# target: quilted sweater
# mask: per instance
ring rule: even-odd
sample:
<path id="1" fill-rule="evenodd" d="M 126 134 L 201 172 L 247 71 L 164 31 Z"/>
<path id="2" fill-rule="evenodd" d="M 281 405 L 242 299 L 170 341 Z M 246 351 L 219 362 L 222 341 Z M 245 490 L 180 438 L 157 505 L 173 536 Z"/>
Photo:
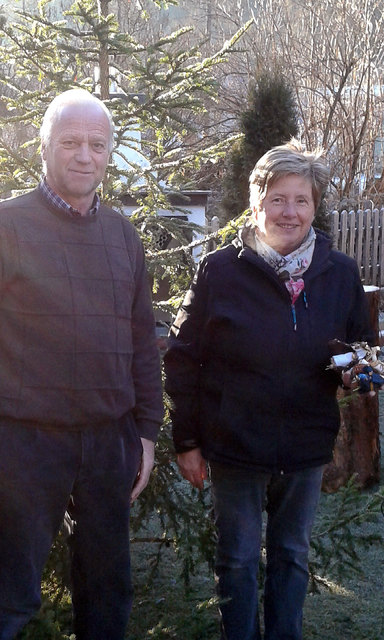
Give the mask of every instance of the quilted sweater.
<path id="1" fill-rule="evenodd" d="M 38 190 L 0 204 L 0 270 L 1 277 L 0 316 L 0 419 L 2 423 L 16 421 L 48 428 L 74 429 L 118 419 L 132 409 L 135 416 L 139 435 L 154 440 L 162 417 L 162 405 L 159 357 L 155 339 L 154 320 L 142 245 L 132 224 L 120 214 L 102 205 L 96 215 L 76 218 L 47 205 Z"/>

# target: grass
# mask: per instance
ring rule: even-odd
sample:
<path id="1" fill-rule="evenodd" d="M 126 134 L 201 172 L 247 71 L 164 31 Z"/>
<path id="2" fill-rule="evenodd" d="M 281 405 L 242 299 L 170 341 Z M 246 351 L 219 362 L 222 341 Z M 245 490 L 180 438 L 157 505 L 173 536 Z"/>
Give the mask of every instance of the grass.
<path id="1" fill-rule="evenodd" d="M 384 612 L 382 602 L 382 591 L 383 587 L 382 572 L 384 565 L 384 549 L 382 543 L 373 543 L 359 550 L 359 556 L 360 566 L 355 567 L 356 571 L 351 573 L 348 577 L 334 581 L 330 580 L 327 587 L 320 587 L 319 593 L 308 595 L 304 607 L 303 637 L 307 640 L 370 640 L 384 640 Z M 367 535 L 384 535 L 384 518 L 380 515 L 375 522 L 370 522 L 363 525 L 363 529 Z M 319 515 L 326 510 L 332 496 L 322 496 Z M 352 527 L 352 536 L 354 531 Z"/>
<path id="2" fill-rule="evenodd" d="M 351 555 L 343 556 L 345 564 L 332 573 L 331 566 L 323 583 L 317 582 L 317 593 L 308 593 L 304 609 L 303 636 L 304 640 L 384 640 L 384 610 L 382 602 L 384 562 L 384 545 L 377 540 L 384 535 L 384 520 L 379 504 L 374 518 L 364 518 L 363 524 L 351 524 L 346 530 L 346 534 L 324 542 L 331 549 L 333 557 L 337 552 L 337 545 L 344 545 Z M 132 543 L 133 578 L 135 587 L 135 599 L 126 640 L 219 640 L 219 621 L 213 574 L 205 563 L 198 564 L 187 589 L 184 584 L 182 561 L 172 545 L 164 545 L 158 562 L 158 546 L 155 542 L 140 542 Z M 67 591 L 61 589 L 60 581 L 56 575 L 51 573 L 50 578 L 44 582 L 43 605 L 41 612 L 20 634 L 19 640 L 76 640 L 71 636 L 70 615 L 70 599 Z M 341 494 L 328 495 L 322 494 L 315 526 L 318 532 L 324 529 L 324 524 L 332 523 L 332 513 L 340 513 Z M 383 468 L 381 484 L 365 492 L 359 498 L 363 506 L 378 492 L 384 496 L 384 470 Z M 152 530 L 140 532 L 149 539 L 156 531 L 156 521 L 151 524 Z M 357 555 L 353 546 L 360 536 L 364 543 L 357 547 Z M 382 413 L 384 414 L 384 392 L 380 392 L 382 399 Z M 317 567 L 318 558 L 313 558 L 313 566 Z M 358 513 L 360 503 L 356 502 L 354 507 Z M 56 556 L 54 566 L 58 566 Z"/>
<path id="3" fill-rule="evenodd" d="M 148 568 L 144 560 L 150 561 L 151 549 L 139 548 L 134 543 L 132 551 L 135 580 L 135 603 L 131 617 L 127 639 L 132 640 L 143 640 L 147 638 L 158 640 L 172 639 L 177 640 L 217 640 L 219 633 L 218 610 L 214 590 L 214 580 L 211 572 L 206 565 L 199 566 L 199 572 L 193 576 L 190 587 L 186 590 L 181 574 L 180 563 L 173 549 L 169 548 L 164 552 L 159 565 L 153 576 L 152 584 L 147 583 Z"/>
<path id="4" fill-rule="evenodd" d="M 133 576 L 135 585 L 135 600 L 126 640 L 217 640 L 219 636 L 218 610 L 213 575 L 205 564 L 199 565 L 186 591 L 182 576 L 182 565 L 174 549 L 170 546 L 163 549 L 159 563 L 156 562 L 157 544 L 149 542 L 132 543 Z M 384 640 L 384 612 L 382 602 L 382 575 L 384 567 L 384 545 L 372 543 L 359 550 L 360 565 L 345 578 L 336 580 L 328 579 L 326 585 L 318 587 L 318 592 L 307 596 L 304 612 L 303 637 L 307 640 Z M 60 583 L 55 578 L 44 583 L 44 605 L 37 618 L 28 625 L 20 636 L 20 640 L 75 640 L 70 635 L 70 599 L 67 591 L 60 591 Z M 322 495 L 319 510 L 319 522 L 323 517 L 327 519 L 337 500 L 338 496 Z M 384 518 L 380 515 L 376 521 L 364 523 L 363 528 L 368 537 L 383 533 Z M 376 487 L 367 493 L 367 497 L 377 491 Z"/>

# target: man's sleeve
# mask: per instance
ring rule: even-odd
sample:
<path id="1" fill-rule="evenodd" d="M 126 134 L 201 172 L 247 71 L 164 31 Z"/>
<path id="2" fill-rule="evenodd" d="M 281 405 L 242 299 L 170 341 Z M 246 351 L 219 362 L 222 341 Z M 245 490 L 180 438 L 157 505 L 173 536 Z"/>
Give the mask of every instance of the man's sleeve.
<path id="1" fill-rule="evenodd" d="M 201 360 L 201 349 L 207 309 L 207 290 L 205 273 L 207 261 L 203 260 L 172 326 L 170 333 L 168 348 L 164 358 L 164 363 L 166 376 L 165 389 L 171 400 L 171 415 L 173 427 L 173 435 L 176 452 L 182 452 L 196 448 L 200 444 L 199 431 L 199 391 Z"/>
<path id="2" fill-rule="evenodd" d="M 132 375 L 136 399 L 134 413 L 137 426 L 140 437 L 155 441 L 163 418 L 163 404 L 159 350 L 156 341 L 154 314 L 148 276 L 145 264 L 144 251 L 141 243 L 137 237 L 135 275 L 135 290 L 132 308 L 132 330 L 133 352 Z"/>

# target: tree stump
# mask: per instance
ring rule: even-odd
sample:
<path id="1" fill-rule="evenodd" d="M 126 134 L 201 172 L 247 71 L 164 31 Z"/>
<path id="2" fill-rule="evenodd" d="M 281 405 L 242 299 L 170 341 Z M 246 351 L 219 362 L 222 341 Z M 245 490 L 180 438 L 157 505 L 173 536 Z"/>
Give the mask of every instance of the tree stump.
<path id="1" fill-rule="evenodd" d="M 325 468 L 322 490 L 328 493 L 334 492 L 346 484 L 352 476 L 356 477 L 357 486 L 363 488 L 379 482 L 380 457 L 378 393 L 374 396 L 354 394 L 350 399 L 351 392 L 339 390 L 338 397 L 340 404 L 341 426 L 335 445 L 333 459 L 331 463 Z M 365 287 L 370 311 L 370 315 L 375 334 L 375 344 L 379 344 L 378 316 L 379 302 L 379 287 Z"/>

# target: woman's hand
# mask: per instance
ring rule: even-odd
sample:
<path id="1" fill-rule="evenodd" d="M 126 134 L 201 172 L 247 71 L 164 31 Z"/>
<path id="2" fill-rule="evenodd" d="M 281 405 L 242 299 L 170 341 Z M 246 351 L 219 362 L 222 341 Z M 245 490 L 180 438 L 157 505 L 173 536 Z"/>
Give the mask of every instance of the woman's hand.
<path id="1" fill-rule="evenodd" d="M 342 372 L 342 383 L 344 388 L 346 389 L 350 389 L 352 384 L 353 377 L 353 373 L 352 368 L 350 369 Z"/>
<path id="2" fill-rule="evenodd" d="M 182 476 L 187 480 L 195 487 L 201 490 L 204 488 L 204 482 L 207 478 L 207 467 L 205 459 L 202 457 L 200 448 L 196 448 L 177 455 L 177 462 Z"/>

